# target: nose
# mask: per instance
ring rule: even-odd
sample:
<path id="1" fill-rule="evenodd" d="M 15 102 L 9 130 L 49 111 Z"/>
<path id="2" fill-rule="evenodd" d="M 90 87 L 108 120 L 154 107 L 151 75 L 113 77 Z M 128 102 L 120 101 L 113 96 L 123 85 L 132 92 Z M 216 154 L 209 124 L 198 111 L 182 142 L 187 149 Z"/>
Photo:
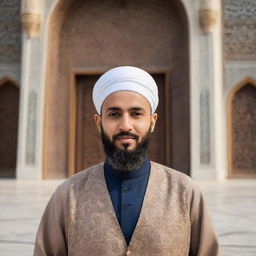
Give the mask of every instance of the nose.
<path id="1" fill-rule="evenodd" d="M 120 120 L 119 129 L 121 131 L 131 131 L 132 129 L 132 123 L 128 114 L 124 114 Z"/>

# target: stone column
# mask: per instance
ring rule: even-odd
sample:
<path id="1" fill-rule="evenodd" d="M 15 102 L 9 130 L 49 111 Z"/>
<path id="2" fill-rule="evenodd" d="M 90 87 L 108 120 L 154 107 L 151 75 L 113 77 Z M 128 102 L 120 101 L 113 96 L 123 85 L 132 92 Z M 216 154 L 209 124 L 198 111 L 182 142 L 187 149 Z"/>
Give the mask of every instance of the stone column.
<path id="1" fill-rule="evenodd" d="M 223 89 L 222 82 L 223 76 L 222 71 L 223 67 L 222 60 L 222 46 L 221 23 L 221 0 L 201 0 L 198 11 L 199 39 L 199 68 L 198 105 L 199 109 L 198 114 L 199 118 L 198 123 L 198 147 L 199 153 L 196 159 L 192 176 L 197 179 L 220 179 L 224 177 L 226 172 L 225 155 L 225 143 L 223 134 L 224 130 L 224 125 L 223 121 L 224 117 L 223 106 Z"/>
<path id="2" fill-rule="evenodd" d="M 223 107 L 222 90 L 223 78 L 222 71 L 223 67 L 222 60 L 222 52 L 221 13 L 222 9 L 221 0 L 182 0 L 187 12 L 190 34 L 190 77 L 191 127 L 191 176 L 195 179 L 219 179 L 223 178 L 226 172 L 225 155 L 225 137 L 223 137 L 224 128 L 223 121 Z"/>
<path id="3" fill-rule="evenodd" d="M 40 151 L 38 147 L 38 127 L 37 126 L 40 121 L 41 116 L 39 110 L 38 97 L 40 93 L 40 41 L 40 9 L 41 0 L 23 0 L 22 2 L 21 19 L 23 31 L 22 44 L 22 56 L 21 79 L 21 88 L 19 122 L 18 158 L 17 165 L 17 179 L 25 178 L 34 179 L 40 177 L 40 171 L 38 159 L 38 154 Z"/>

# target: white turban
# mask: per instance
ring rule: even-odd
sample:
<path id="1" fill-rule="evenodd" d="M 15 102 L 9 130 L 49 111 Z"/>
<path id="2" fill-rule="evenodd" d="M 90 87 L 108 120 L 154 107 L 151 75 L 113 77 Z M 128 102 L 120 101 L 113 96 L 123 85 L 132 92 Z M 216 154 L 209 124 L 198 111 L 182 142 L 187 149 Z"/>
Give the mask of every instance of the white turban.
<path id="1" fill-rule="evenodd" d="M 117 67 L 110 70 L 103 74 L 97 81 L 93 89 L 93 101 L 96 109 L 99 114 L 101 113 L 101 108 L 104 101 L 109 95 L 115 92 L 120 91 L 133 91 L 142 95 L 147 100 L 151 107 L 152 113 L 154 113 L 157 107 L 159 101 L 158 96 L 158 89 L 156 84 L 154 80 L 150 74 L 143 70 L 139 68 L 130 66 L 120 66 L 122 67 Z"/>

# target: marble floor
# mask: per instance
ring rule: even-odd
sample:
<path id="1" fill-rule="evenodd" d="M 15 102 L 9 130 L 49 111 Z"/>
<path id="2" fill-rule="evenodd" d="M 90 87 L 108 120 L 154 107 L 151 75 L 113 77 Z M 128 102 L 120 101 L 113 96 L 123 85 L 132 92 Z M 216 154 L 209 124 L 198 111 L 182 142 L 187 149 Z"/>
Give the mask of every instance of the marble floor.
<path id="1" fill-rule="evenodd" d="M 256 180 L 228 180 L 216 182 L 210 181 L 198 182 L 208 203 L 215 227 L 218 235 L 222 253 L 223 256 L 256 256 Z M 20 181 L 4 179 L 0 179 L 0 256 L 28 256 L 32 255 L 35 236 L 42 213 L 47 202 L 50 196 L 58 184 L 63 181 L 57 180 L 29 181 L 28 180 Z"/>

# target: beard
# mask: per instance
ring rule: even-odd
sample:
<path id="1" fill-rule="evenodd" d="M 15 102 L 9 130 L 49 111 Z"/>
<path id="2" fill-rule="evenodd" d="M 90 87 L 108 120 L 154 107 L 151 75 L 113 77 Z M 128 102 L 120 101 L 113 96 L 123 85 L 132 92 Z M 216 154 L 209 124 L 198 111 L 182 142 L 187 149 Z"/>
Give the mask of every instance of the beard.
<path id="1" fill-rule="evenodd" d="M 150 137 L 151 131 L 150 133 L 151 127 L 145 136 L 143 137 L 141 142 L 139 144 L 138 141 L 139 137 L 135 134 L 128 132 L 121 132 L 114 135 L 112 141 L 109 137 L 104 131 L 101 125 L 101 137 L 104 148 L 107 158 L 108 163 L 115 169 L 124 172 L 133 170 L 138 169 L 145 159 L 147 155 L 148 149 L 150 142 Z M 137 142 L 136 148 L 133 150 L 127 150 L 129 144 L 123 144 L 125 149 L 121 149 L 117 148 L 115 144 L 115 140 L 120 136 L 127 136 L 132 136 Z"/>

